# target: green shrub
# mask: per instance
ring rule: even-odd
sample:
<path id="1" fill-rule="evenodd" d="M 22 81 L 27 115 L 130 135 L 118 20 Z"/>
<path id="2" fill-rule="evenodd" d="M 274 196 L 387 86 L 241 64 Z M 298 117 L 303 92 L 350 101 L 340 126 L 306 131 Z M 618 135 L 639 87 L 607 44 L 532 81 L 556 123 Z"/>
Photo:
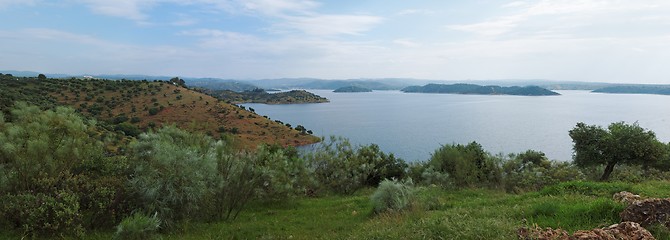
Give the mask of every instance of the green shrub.
<path id="1" fill-rule="evenodd" d="M 343 194 L 352 194 L 357 190 L 365 186 L 375 186 L 384 178 L 404 178 L 407 166 L 401 159 L 397 159 L 392 155 L 387 155 L 379 150 L 378 146 L 374 145 L 364 146 L 353 146 L 348 140 L 343 138 L 332 137 L 328 140 L 324 140 L 311 152 L 305 156 L 308 165 L 313 176 L 318 184 L 317 188 L 324 188 L 333 192 Z"/>
<path id="2" fill-rule="evenodd" d="M 11 226 L 15 228 L 20 229 L 25 233 L 34 236 L 58 236 L 63 237 L 67 235 L 81 237 L 85 233 L 81 224 L 81 217 L 79 209 L 78 196 L 70 192 L 64 191 L 58 191 L 51 195 L 42 193 L 30 193 L 8 194 L 1 197 L 3 204 L 0 208 L 0 213 Z"/>
<path id="3" fill-rule="evenodd" d="M 500 167 L 498 165 L 497 159 L 492 157 L 482 149 L 481 145 L 475 142 L 466 145 L 456 144 L 448 145 L 444 145 L 433 153 L 429 164 L 437 171 L 444 173 L 448 173 L 454 185 L 458 187 L 484 186 L 491 187 L 496 187 L 500 184 L 502 179 Z"/>
<path id="4" fill-rule="evenodd" d="M 396 180 L 385 180 L 381 182 L 376 190 L 370 198 L 375 213 L 379 213 L 391 211 L 401 211 L 410 207 L 414 192 L 411 179 L 403 182 Z"/>
<path id="5" fill-rule="evenodd" d="M 155 133 L 140 134 L 138 141 L 130 145 L 132 168 L 132 177 L 129 181 L 130 188 L 139 198 L 139 206 L 146 212 L 157 212 L 161 217 L 166 225 L 170 225 L 176 221 L 192 218 L 198 215 L 198 211 L 205 197 L 209 192 L 215 176 L 217 163 L 215 146 L 224 144 L 220 142 L 214 142 L 211 138 L 201 134 L 191 134 L 175 127 L 169 126 L 161 129 Z"/>
<path id="6" fill-rule="evenodd" d="M 426 185 L 434 185 L 442 187 L 447 187 L 452 185 L 451 180 L 451 179 L 448 173 L 438 172 L 440 171 L 435 171 L 433 167 L 431 166 L 427 166 L 421 174 L 421 183 L 422 183 Z"/>
<path id="7" fill-rule="evenodd" d="M 161 223 L 160 219 L 158 218 L 156 213 L 152 216 L 148 216 L 144 214 L 140 213 L 136 213 L 126 218 L 117 226 L 116 231 L 114 235 L 114 239 L 133 240 L 156 239 Z"/>
<path id="8" fill-rule="evenodd" d="M 575 165 L 563 162 L 549 161 L 542 152 L 529 150 L 517 155 L 512 154 L 508 160 L 504 160 L 502 165 L 504 186 L 506 191 L 516 193 L 528 191 L 536 191 L 546 186 L 566 181 L 577 180 L 583 179 L 583 175 Z"/>
<path id="9" fill-rule="evenodd" d="M 306 165 L 303 159 L 299 158 L 295 149 L 284 149 L 277 145 L 271 146 L 262 146 L 258 148 L 254 154 L 256 159 L 254 167 L 258 174 L 259 180 L 256 193 L 256 197 L 265 201 L 280 201 L 286 199 L 299 193 L 303 193 L 310 180 Z"/>
<path id="10" fill-rule="evenodd" d="M 235 154 L 225 154 L 219 150 L 217 168 L 217 172 L 214 189 L 214 198 L 213 202 L 215 210 L 214 215 L 219 219 L 229 220 L 230 219 L 235 219 L 245 206 L 253 197 L 260 180 L 260 173 L 256 171 L 255 166 L 257 159 L 255 155 L 243 152 Z"/>

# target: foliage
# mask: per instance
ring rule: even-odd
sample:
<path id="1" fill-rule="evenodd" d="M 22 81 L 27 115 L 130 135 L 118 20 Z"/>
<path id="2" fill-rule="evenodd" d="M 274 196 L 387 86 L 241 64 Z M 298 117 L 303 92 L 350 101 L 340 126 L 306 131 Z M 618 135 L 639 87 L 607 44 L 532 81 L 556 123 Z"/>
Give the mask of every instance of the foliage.
<path id="1" fill-rule="evenodd" d="M 545 157 L 544 153 L 531 150 L 516 155 L 512 154 L 509 160 L 504 161 L 502 167 L 505 191 L 518 193 L 518 192 L 539 190 L 546 186 L 566 181 L 583 179 L 583 174 L 572 164 L 564 162 L 550 161 Z"/>
<path id="2" fill-rule="evenodd" d="M 214 193 L 214 197 L 213 201 L 215 209 L 215 214 L 217 218 L 226 220 L 235 219 L 245 206 L 253 197 L 260 180 L 260 175 L 254 167 L 257 160 L 255 155 L 247 153 L 223 154 L 219 148 L 218 151 L 217 177 L 215 180 Z"/>
<path id="3" fill-rule="evenodd" d="M 304 193 L 306 185 L 310 182 L 308 171 L 304 160 L 298 157 L 297 152 L 294 148 L 290 148 L 284 149 L 277 145 L 270 146 L 262 146 L 258 148 L 254 154 L 256 159 L 255 164 L 255 171 L 258 172 L 259 178 L 258 188 L 256 192 L 256 197 L 265 201 L 280 201 L 286 199 L 299 193 Z"/>
<path id="4" fill-rule="evenodd" d="M 455 186 L 459 187 L 482 186 L 497 187 L 501 182 L 502 178 L 500 168 L 495 159 L 482 149 L 481 145 L 475 142 L 472 142 L 467 145 L 456 144 L 448 145 L 444 145 L 433 153 L 429 164 L 437 171 L 449 174 L 451 180 Z"/>
<path id="5" fill-rule="evenodd" d="M 370 197 L 375 213 L 379 213 L 391 211 L 401 211 L 408 208 L 410 206 L 413 195 L 413 184 L 411 179 L 402 182 L 397 180 L 388 180 L 388 179 L 381 182 L 371 197 Z"/>
<path id="6" fill-rule="evenodd" d="M 16 103 L 12 111 L 12 121 L 0 125 L 0 190 L 6 203 L 1 210 L 5 220 L 11 222 L 11 226 L 38 235 L 83 235 L 82 219 L 97 214 L 106 215 L 107 219 L 113 219 L 114 214 L 108 215 L 108 211 L 117 211 L 122 214 L 118 204 L 113 206 L 107 199 L 116 199 L 120 185 L 111 184 L 118 178 L 109 178 L 105 181 L 99 181 L 104 177 L 87 171 L 87 166 L 92 166 L 107 159 L 104 155 L 100 141 L 92 137 L 96 133 L 95 123 L 84 120 L 70 108 L 61 107 L 44 111 L 24 103 Z M 90 221 L 89 227 L 95 227 L 102 222 Z"/>
<path id="7" fill-rule="evenodd" d="M 313 151 L 305 156 L 308 165 L 316 180 L 321 187 L 334 192 L 344 194 L 351 194 L 364 186 L 376 186 L 382 179 L 399 178 L 404 177 L 404 173 L 407 166 L 402 160 L 396 158 L 392 155 L 387 155 L 379 150 L 377 145 L 362 146 L 354 147 L 348 140 L 343 138 L 332 137 L 327 141 L 322 141 L 318 147 Z"/>
<path id="8" fill-rule="evenodd" d="M 3 204 L 0 208 L 0 212 L 4 217 L 6 221 L 10 223 L 12 227 L 20 229 L 25 233 L 34 236 L 64 236 L 68 235 L 77 236 L 82 236 L 84 233 L 79 206 L 79 199 L 76 194 L 64 190 L 60 190 L 51 194 L 45 193 L 35 193 L 27 192 L 15 194 L 7 194 L 1 197 Z"/>
<path id="9" fill-rule="evenodd" d="M 645 130 L 636 123 L 632 124 L 627 124 L 623 122 L 618 122 L 610 124 L 607 129 L 594 125 L 587 125 L 580 122 L 569 133 L 574 145 L 574 163 L 581 167 L 600 165 L 606 166 L 600 180 L 608 180 L 616 164 L 620 163 L 627 164 L 639 164 L 646 168 L 657 162 L 667 154 L 667 147 L 656 139 L 655 133 Z"/>
<path id="10" fill-rule="evenodd" d="M 433 166 L 427 166 L 421 174 L 422 183 L 426 184 L 427 185 L 434 185 L 446 188 L 452 185 L 451 179 L 448 173 L 440 172 L 441 171 L 436 171 Z"/>
<path id="11" fill-rule="evenodd" d="M 222 147 L 223 143 L 214 141 L 205 135 L 189 133 L 172 126 L 167 126 L 154 133 L 140 134 L 138 141 L 130 145 L 131 154 L 131 161 L 134 163 L 132 177 L 129 182 L 130 189 L 138 196 L 141 209 L 145 212 L 157 212 L 161 217 L 166 225 L 170 225 L 176 221 L 194 217 L 211 187 L 212 179 L 215 175 L 217 163 L 215 147 Z"/>
<path id="12" fill-rule="evenodd" d="M 125 218 L 117 227 L 114 235 L 114 239 L 133 240 L 155 239 L 159 229 L 161 225 L 161 221 L 155 212 L 153 216 L 148 216 L 139 212 Z"/>

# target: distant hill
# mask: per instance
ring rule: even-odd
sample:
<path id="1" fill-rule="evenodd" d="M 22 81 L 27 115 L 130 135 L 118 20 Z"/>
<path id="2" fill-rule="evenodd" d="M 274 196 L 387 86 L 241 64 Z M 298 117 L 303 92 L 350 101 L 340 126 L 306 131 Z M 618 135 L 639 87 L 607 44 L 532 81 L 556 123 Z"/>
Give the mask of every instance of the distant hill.
<path id="1" fill-rule="evenodd" d="M 343 87 L 353 86 L 371 89 L 374 90 L 399 90 L 412 84 L 412 83 L 402 79 L 359 79 L 337 80 L 329 80 L 306 78 L 300 78 L 296 79 L 270 79 L 249 81 L 249 83 L 265 88 L 296 89 L 317 89 L 334 90 Z"/>
<path id="2" fill-rule="evenodd" d="M 670 85 L 626 85 L 622 86 L 616 86 L 606 87 L 594 90 L 591 92 L 602 93 L 608 93 L 631 94 L 653 94 L 666 95 L 670 95 Z"/>
<path id="3" fill-rule="evenodd" d="M 340 93 L 350 93 L 367 92 L 372 92 L 372 90 L 368 88 L 366 88 L 355 86 L 349 86 L 345 87 L 342 87 L 334 90 L 333 92 Z"/>
<path id="4" fill-rule="evenodd" d="M 515 86 L 510 87 L 492 86 L 484 86 L 472 84 L 428 84 L 424 86 L 412 86 L 402 89 L 403 92 L 410 93 L 439 93 L 462 94 L 496 95 L 510 95 L 533 96 L 542 96 L 561 95 L 557 93 L 540 87 L 534 86 L 521 87 Z"/>
<path id="5" fill-rule="evenodd" d="M 220 100 L 232 103 L 253 103 L 276 104 L 291 104 L 314 103 L 321 103 L 328 102 L 328 99 L 322 97 L 304 90 L 293 90 L 286 92 L 269 93 L 261 89 L 256 89 L 252 91 L 238 92 L 227 90 L 213 90 L 203 89 L 199 90 Z"/>
<path id="6" fill-rule="evenodd" d="M 228 90 L 236 92 L 252 91 L 259 88 L 259 87 L 248 83 L 235 80 L 228 80 L 208 78 L 202 78 L 198 79 L 185 79 L 188 86 L 203 88 L 214 90 Z"/>
<path id="7" fill-rule="evenodd" d="M 280 121 L 274 121 L 258 115 L 252 111 L 220 101 L 213 97 L 163 81 L 148 81 L 81 79 L 51 79 L 39 80 L 35 78 L 19 78 L 2 75 L 0 79 L 0 89 L 4 90 L 0 98 L 0 110 L 5 111 L 16 101 L 25 101 L 46 109 L 61 105 L 70 106 L 84 115 L 109 124 L 111 128 L 131 134 L 168 124 L 174 124 L 183 129 L 205 133 L 217 138 L 231 138 L 237 147 L 251 149 L 262 143 L 298 146 L 318 142 L 319 138 L 291 128 Z"/>

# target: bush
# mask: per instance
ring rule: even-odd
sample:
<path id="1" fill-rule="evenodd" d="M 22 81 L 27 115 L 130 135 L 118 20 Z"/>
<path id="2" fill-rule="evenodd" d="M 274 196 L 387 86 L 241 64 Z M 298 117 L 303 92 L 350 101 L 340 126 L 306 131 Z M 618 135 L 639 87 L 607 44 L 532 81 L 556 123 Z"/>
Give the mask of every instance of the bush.
<path id="1" fill-rule="evenodd" d="M 253 197 L 259 182 L 260 175 L 256 170 L 254 166 L 257 160 L 253 154 L 246 153 L 228 154 L 220 152 L 218 157 L 216 185 L 214 187 L 214 198 L 215 216 L 219 219 L 229 220 L 230 219 L 235 219 L 244 207 Z"/>
<path id="2" fill-rule="evenodd" d="M 480 144 L 473 142 L 467 145 L 455 144 L 449 145 L 445 145 L 435 151 L 432 156 L 429 164 L 437 171 L 449 174 L 451 180 L 455 186 L 460 187 L 485 186 L 492 187 L 497 187 L 501 182 L 502 178 L 500 169 L 496 158 L 491 157 L 488 153 L 483 150 Z"/>
<path id="3" fill-rule="evenodd" d="M 78 196 L 70 192 L 60 190 L 52 195 L 41 193 L 31 193 L 7 194 L 0 198 L 4 204 L 0 208 L 0 212 L 4 217 L 13 227 L 21 229 L 27 234 L 34 236 L 58 236 L 63 237 L 67 235 L 82 237 L 84 232 L 81 222 L 81 217 L 79 209 Z"/>
<path id="4" fill-rule="evenodd" d="M 545 157 L 544 153 L 531 150 L 527 151 L 516 155 L 511 154 L 509 159 L 504 161 L 502 167 L 504 179 L 504 186 L 506 191 L 511 192 L 518 193 L 526 191 L 534 191 L 539 190 L 543 187 L 561 182 L 583 179 L 583 175 L 575 165 L 563 162 L 550 161 Z"/>
<path id="5" fill-rule="evenodd" d="M 442 187 L 447 187 L 452 185 L 449 174 L 437 171 L 436 172 L 432 166 L 428 166 L 422 173 L 421 175 L 422 183 L 428 185 L 434 185 Z"/>
<path id="6" fill-rule="evenodd" d="M 375 213 L 379 213 L 391 211 L 401 211 L 407 209 L 411 205 L 411 201 L 414 193 L 411 179 L 400 183 L 398 180 L 385 180 L 380 183 L 379 186 L 370 198 L 373 206 Z"/>
<path id="7" fill-rule="evenodd" d="M 136 213 L 126 218 L 117 226 L 117 230 L 114 235 L 114 239 L 133 240 L 155 239 L 161 224 L 161 222 L 156 213 L 151 217 L 141 213 Z"/>
<path id="8" fill-rule="evenodd" d="M 303 159 L 299 158 L 296 150 L 291 148 L 285 149 L 278 145 L 260 146 L 254 154 L 256 159 L 254 168 L 258 174 L 259 180 L 256 193 L 256 197 L 265 201 L 280 201 L 288 198 L 298 193 L 304 193 L 306 185 L 309 183 L 309 176 L 306 165 Z"/>
<path id="9" fill-rule="evenodd" d="M 137 142 L 130 145 L 131 160 L 133 164 L 132 177 L 129 181 L 130 188 L 139 198 L 139 206 L 146 212 L 157 212 L 168 226 L 177 221 L 191 218 L 197 215 L 205 196 L 209 193 L 216 171 L 217 162 L 216 157 L 216 147 L 222 147 L 223 143 L 219 142 L 214 142 L 211 138 L 201 134 L 192 134 L 171 126 L 162 128 L 158 132 L 141 134 Z"/>

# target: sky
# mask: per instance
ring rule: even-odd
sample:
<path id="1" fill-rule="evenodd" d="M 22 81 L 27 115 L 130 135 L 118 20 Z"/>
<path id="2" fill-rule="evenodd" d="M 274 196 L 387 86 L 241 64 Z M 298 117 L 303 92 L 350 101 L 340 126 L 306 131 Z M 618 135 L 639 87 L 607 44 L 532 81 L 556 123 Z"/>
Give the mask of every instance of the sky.
<path id="1" fill-rule="evenodd" d="M 0 69 L 70 74 L 136 74 L 191 77 L 210 77 L 234 79 L 261 79 L 307 77 L 330 79 L 375 78 L 409 78 L 443 80 L 542 79 L 622 83 L 670 83 L 670 1 L 664 0 L 424 0 L 189 0 L 0 0 Z"/>

